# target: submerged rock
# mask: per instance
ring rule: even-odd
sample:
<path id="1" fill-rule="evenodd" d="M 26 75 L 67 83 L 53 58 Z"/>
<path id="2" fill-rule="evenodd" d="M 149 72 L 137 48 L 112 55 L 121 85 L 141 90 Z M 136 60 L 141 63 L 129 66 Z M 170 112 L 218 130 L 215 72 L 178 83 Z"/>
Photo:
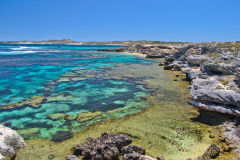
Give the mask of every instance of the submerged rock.
<path id="1" fill-rule="evenodd" d="M 15 157 L 16 153 L 22 148 L 26 146 L 25 142 L 24 141 L 19 134 L 15 131 L 9 128 L 2 125 L 0 125 L 0 157 L 7 157 L 11 158 Z"/>
<path id="2" fill-rule="evenodd" d="M 92 120 L 96 118 L 101 118 L 102 112 L 98 111 L 96 112 L 85 112 L 78 114 L 77 119 L 79 122 L 84 122 Z"/>
<path id="3" fill-rule="evenodd" d="M 68 131 L 61 131 L 57 132 L 57 133 L 51 140 L 55 142 L 61 142 L 68 139 L 72 138 L 73 134 L 72 132 Z"/>
<path id="4" fill-rule="evenodd" d="M 208 160 L 214 158 L 215 158 L 219 155 L 220 151 L 220 148 L 218 147 L 214 144 L 212 144 L 203 155 L 202 154 L 201 160 Z"/>
<path id="5" fill-rule="evenodd" d="M 46 101 L 46 97 L 42 96 L 34 96 L 30 99 L 27 99 L 20 102 L 10 104 L 6 105 L 0 105 L 0 109 L 9 110 L 7 109 L 12 109 L 20 107 L 27 105 L 31 107 L 32 107 L 36 108 L 41 106 L 44 101 Z"/>
<path id="6" fill-rule="evenodd" d="M 68 115 L 64 113 L 56 113 L 54 114 L 49 114 L 48 117 L 49 118 L 52 120 L 58 120 L 66 117 Z"/>

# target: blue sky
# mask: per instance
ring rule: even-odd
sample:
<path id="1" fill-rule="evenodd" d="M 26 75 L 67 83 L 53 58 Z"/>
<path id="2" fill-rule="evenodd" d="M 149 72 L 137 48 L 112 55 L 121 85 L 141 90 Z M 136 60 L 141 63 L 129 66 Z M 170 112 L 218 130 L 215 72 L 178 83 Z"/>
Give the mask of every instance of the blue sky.
<path id="1" fill-rule="evenodd" d="M 68 38 L 79 41 L 101 41 L 124 40 L 148 40 L 171 41 L 191 41 L 195 42 L 204 41 L 233 41 L 240 40 L 240 0 L 0 0 L 0 40 L 37 40 L 60 39 Z"/>

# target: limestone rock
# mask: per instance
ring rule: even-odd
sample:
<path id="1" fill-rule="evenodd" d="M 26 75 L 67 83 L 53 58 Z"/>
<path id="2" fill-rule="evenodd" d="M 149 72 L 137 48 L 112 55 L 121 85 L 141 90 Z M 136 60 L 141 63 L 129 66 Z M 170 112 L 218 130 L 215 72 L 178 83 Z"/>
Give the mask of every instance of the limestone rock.
<path id="1" fill-rule="evenodd" d="M 235 65 L 231 64 L 220 63 L 216 64 L 212 63 L 207 63 L 209 64 L 204 64 L 202 68 L 203 72 L 214 74 L 219 74 L 230 75 L 234 73 L 235 73 L 236 69 L 237 69 Z"/>
<path id="2" fill-rule="evenodd" d="M 208 59 L 204 56 L 200 55 L 191 55 L 186 58 L 186 59 L 190 65 L 191 64 L 193 66 L 199 66 Z"/>
<path id="3" fill-rule="evenodd" d="M 9 128 L 2 125 L 0 125 L 0 155 L 3 157 L 7 157 L 11 158 L 15 156 L 18 151 L 22 148 L 26 146 L 25 142 L 24 141 L 19 134 L 15 131 Z"/>

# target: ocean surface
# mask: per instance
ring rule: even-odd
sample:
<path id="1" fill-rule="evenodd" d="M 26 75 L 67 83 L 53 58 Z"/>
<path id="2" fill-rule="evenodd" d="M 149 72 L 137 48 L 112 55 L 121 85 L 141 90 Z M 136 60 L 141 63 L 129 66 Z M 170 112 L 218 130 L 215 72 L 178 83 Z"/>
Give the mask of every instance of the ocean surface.
<path id="1" fill-rule="evenodd" d="M 97 51 L 97 49 L 116 48 L 121 46 L 89 45 L 38 44 L 0 44 L 0 122 L 13 129 L 17 130 L 25 139 L 40 138 L 59 141 L 53 138 L 56 136 L 77 132 L 96 122 L 112 118 L 117 118 L 140 111 L 149 105 L 145 99 L 151 94 L 151 90 L 139 82 L 151 78 L 147 76 L 136 76 L 120 74 L 119 69 L 121 66 L 134 65 L 151 65 L 157 62 L 126 54 L 109 53 Z M 114 71 L 118 68 L 118 72 Z"/>

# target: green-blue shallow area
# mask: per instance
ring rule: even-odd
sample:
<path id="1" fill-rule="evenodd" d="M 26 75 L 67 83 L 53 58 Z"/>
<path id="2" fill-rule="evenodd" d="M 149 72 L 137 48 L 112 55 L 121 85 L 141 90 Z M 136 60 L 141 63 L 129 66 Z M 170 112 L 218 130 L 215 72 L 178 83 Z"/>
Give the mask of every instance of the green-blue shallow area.
<path id="1" fill-rule="evenodd" d="M 66 132 L 77 132 L 96 122 L 111 118 L 116 118 L 135 113 L 140 111 L 149 105 L 144 99 L 151 91 L 140 84 L 135 82 L 141 80 L 150 78 L 148 77 L 136 77 L 114 74 L 114 68 L 124 65 L 134 64 L 149 65 L 156 62 L 131 55 L 101 52 L 97 51 L 98 49 L 117 48 L 121 46 L 90 45 L 38 44 L 0 44 L 0 122 L 16 130 L 25 138 L 31 138 L 38 137 L 52 140 L 55 135 Z"/>

